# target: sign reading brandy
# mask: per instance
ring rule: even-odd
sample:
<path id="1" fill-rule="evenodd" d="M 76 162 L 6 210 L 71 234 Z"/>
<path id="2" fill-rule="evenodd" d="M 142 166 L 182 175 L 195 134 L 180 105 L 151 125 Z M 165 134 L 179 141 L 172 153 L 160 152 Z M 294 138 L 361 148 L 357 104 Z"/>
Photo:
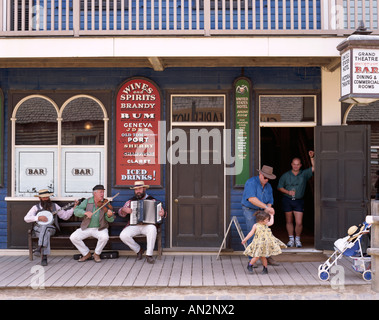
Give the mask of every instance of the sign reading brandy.
<path id="1" fill-rule="evenodd" d="M 161 115 L 161 96 L 159 88 L 151 81 L 145 78 L 133 78 L 123 83 L 118 92 L 116 102 L 116 186 L 133 185 L 135 181 L 143 180 L 150 185 L 161 185 L 161 174 L 160 165 L 158 159 L 159 137 L 158 132 Z"/>

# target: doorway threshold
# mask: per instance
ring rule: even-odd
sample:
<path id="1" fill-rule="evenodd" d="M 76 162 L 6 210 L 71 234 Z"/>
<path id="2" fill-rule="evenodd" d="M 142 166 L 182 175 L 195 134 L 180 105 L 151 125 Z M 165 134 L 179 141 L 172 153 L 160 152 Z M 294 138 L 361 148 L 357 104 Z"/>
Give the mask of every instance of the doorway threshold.
<path id="1" fill-rule="evenodd" d="M 285 253 L 323 253 L 323 250 L 319 250 L 314 248 L 307 247 L 305 247 L 300 248 L 290 248 L 282 249 L 282 252 Z"/>

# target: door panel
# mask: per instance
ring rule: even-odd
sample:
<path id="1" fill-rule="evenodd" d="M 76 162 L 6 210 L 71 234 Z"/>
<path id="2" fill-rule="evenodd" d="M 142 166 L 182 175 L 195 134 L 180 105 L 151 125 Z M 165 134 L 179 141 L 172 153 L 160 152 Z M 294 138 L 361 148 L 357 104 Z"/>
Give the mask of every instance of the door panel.
<path id="1" fill-rule="evenodd" d="M 209 147 L 204 149 L 199 141 L 198 150 L 193 150 L 190 143 L 191 127 L 181 128 L 186 132 L 187 140 L 187 150 L 180 150 L 180 152 L 185 152 L 187 156 L 187 163 L 183 164 L 179 163 L 172 166 L 172 245 L 175 247 L 218 247 L 222 241 L 223 237 L 224 209 L 224 168 L 223 163 L 213 163 L 214 157 L 218 156 L 219 151 L 222 155 L 222 150 L 210 139 Z M 208 151 L 209 157 L 209 164 L 201 164 L 203 157 L 199 156 Z M 195 151 L 198 151 L 199 158 L 196 164 L 191 164 Z M 211 126 L 206 129 L 212 130 Z"/>
<path id="2" fill-rule="evenodd" d="M 315 172 L 316 210 L 315 243 L 316 249 L 323 249 L 332 250 L 334 241 L 338 238 L 346 236 L 348 228 L 352 225 L 362 223 L 369 210 L 369 155 L 370 127 L 365 125 L 356 125 L 352 126 L 346 126 L 316 127 L 316 158 Z"/>

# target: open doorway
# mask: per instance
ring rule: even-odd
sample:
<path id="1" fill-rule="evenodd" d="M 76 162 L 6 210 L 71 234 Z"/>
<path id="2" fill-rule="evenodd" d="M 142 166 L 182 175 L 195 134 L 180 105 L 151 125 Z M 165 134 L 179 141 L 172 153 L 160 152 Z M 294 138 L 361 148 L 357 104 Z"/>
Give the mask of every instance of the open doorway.
<path id="1" fill-rule="evenodd" d="M 302 169 L 309 168 L 311 164 L 308 154 L 308 150 L 314 150 L 314 127 L 261 127 L 260 138 L 261 136 L 261 165 L 268 165 L 273 167 L 277 179 L 270 181 L 274 192 L 275 223 L 271 228 L 275 236 L 287 244 L 288 236 L 286 229 L 286 222 L 284 213 L 282 209 L 282 195 L 277 189 L 278 181 L 282 174 L 291 169 L 291 162 L 294 157 L 300 158 L 302 163 Z M 308 181 L 304 197 L 305 205 L 303 219 L 303 230 L 301 238 L 303 248 L 307 249 L 314 248 L 314 228 L 315 222 L 314 211 L 314 177 Z"/>

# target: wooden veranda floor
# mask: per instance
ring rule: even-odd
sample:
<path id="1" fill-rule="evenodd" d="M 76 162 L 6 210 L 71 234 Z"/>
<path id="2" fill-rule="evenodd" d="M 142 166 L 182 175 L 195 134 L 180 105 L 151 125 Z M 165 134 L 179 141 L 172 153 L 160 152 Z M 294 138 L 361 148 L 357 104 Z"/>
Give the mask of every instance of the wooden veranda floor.
<path id="1" fill-rule="evenodd" d="M 318 277 L 318 266 L 326 260 L 327 256 L 322 255 L 317 259 L 304 259 L 295 255 L 290 258 L 286 254 L 276 257 L 281 266 L 268 266 L 269 275 L 261 275 L 262 265 L 255 269 L 253 274 L 249 274 L 246 269 L 248 259 L 242 255 L 221 255 L 217 261 L 216 254 L 181 254 L 171 253 L 164 254 L 160 260 L 156 259 L 155 264 L 149 264 L 143 259 L 137 262 L 134 255 L 122 255 L 116 259 L 103 260 L 100 264 L 90 261 L 80 263 L 73 259 L 72 255 L 56 255 L 49 257 L 48 266 L 39 268 L 39 258 L 30 261 L 26 255 L 0 256 L 0 289 L 9 288 L 28 288 L 42 283 L 45 288 L 68 288 L 91 287 L 95 288 L 137 287 L 146 288 L 153 287 L 157 288 L 168 287 L 230 287 L 305 286 L 330 286 L 330 281 L 321 281 Z M 357 285 L 368 284 L 362 278 L 361 274 L 356 272 L 352 268 L 352 261 L 344 256 L 338 263 L 344 267 L 344 285 Z M 35 277 L 44 276 L 38 282 Z"/>

